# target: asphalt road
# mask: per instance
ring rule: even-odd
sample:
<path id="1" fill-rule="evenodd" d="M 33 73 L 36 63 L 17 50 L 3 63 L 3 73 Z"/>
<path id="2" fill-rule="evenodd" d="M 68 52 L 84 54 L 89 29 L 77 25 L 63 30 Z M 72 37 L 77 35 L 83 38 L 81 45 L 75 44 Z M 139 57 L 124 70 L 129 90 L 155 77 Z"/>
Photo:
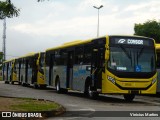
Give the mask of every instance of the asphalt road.
<path id="1" fill-rule="evenodd" d="M 33 98 L 38 99 L 42 99 L 54 101 L 62 105 L 66 108 L 67 111 L 71 111 L 72 112 L 68 112 L 62 117 L 52 118 L 48 118 L 48 120 L 57 119 L 61 120 L 65 119 L 70 120 L 74 119 L 78 120 L 89 119 L 87 120 L 94 119 L 102 119 L 116 120 L 114 119 L 121 120 L 119 119 L 128 120 L 128 119 L 135 120 L 143 120 L 141 119 L 148 120 L 153 119 L 157 120 L 160 119 L 160 112 L 158 113 L 159 117 L 116 117 L 117 116 L 115 115 L 123 116 L 123 113 L 127 115 L 130 115 L 130 113 L 126 113 L 122 111 L 132 111 L 135 113 L 139 113 L 138 111 L 149 111 L 160 111 L 160 97 L 142 96 L 136 96 L 133 102 L 131 103 L 126 103 L 126 101 L 124 101 L 123 96 L 117 95 L 103 95 L 99 96 L 97 100 L 92 100 L 85 97 L 82 93 L 70 91 L 66 94 L 59 94 L 53 89 L 45 89 L 41 90 L 39 89 L 35 89 L 31 87 L 25 87 L 18 85 L 16 85 L 4 84 L 1 80 L 0 85 L 0 96 L 21 97 Z M 113 113 L 107 112 L 99 112 L 101 111 L 119 111 L 118 113 L 116 112 L 111 112 Z M 115 117 L 110 117 L 107 115 L 115 116 Z M 94 115 L 96 116 L 91 116 Z"/>

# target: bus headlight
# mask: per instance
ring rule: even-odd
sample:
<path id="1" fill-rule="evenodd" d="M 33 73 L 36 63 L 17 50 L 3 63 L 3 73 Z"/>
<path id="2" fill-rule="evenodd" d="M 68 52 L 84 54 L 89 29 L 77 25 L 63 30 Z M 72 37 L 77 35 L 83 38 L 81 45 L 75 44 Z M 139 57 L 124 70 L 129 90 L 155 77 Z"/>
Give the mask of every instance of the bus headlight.
<path id="1" fill-rule="evenodd" d="M 152 80 L 152 84 L 154 84 L 156 82 L 157 78 L 155 78 Z"/>
<path id="2" fill-rule="evenodd" d="M 114 85 L 115 83 L 115 79 L 113 77 L 109 76 L 108 75 L 108 80 L 112 82 Z"/>

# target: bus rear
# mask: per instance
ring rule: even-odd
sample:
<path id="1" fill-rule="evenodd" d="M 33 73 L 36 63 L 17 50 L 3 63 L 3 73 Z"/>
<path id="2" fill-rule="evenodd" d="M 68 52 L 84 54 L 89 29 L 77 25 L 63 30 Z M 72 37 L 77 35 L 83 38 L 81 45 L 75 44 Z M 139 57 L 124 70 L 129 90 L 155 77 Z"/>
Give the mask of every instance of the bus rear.
<path id="1" fill-rule="evenodd" d="M 105 74 L 102 74 L 102 79 L 103 77 L 102 84 L 102 93 L 108 93 L 112 94 L 113 93 L 120 94 L 124 94 L 124 98 L 128 101 L 132 101 L 136 93 L 137 94 L 155 94 L 156 92 L 157 75 L 156 68 L 156 63 L 155 44 L 154 40 L 149 38 L 143 37 L 137 37 L 131 36 L 133 37 L 127 36 L 108 36 L 106 42 L 106 54 L 105 52 L 106 65 Z"/>

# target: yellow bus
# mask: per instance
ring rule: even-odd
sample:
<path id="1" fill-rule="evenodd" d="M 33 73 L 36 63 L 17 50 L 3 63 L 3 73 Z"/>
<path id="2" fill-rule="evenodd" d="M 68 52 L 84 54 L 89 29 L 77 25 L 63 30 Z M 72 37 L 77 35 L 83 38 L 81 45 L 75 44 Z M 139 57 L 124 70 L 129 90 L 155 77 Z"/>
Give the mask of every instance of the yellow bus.
<path id="1" fill-rule="evenodd" d="M 5 83 L 7 83 L 10 84 L 8 83 L 15 84 L 13 83 L 18 82 L 17 77 L 16 73 L 17 75 L 15 68 L 15 59 L 11 59 L 11 60 L 4 61 L 3 64 L 3 81 L 4 79 Z"/>
<path id="2" fill-rule="evenodd" d="M 160 93 L 160 44 L 156 44 L 156 48 L 157 58 L 157 93 Z"/>
<path id="3" fill-rule="evenodd" d="M 18 77 L 19 75 L 19 80 L 22 85 L 26 86 L 30 85 L 34 85 L 35 88 L 47 87 L 46 86 L 44 79 L 44 71 L 42 65 L 41 65 L 44 60 L 44 53 L 40 52 L 38 53 L 30 53 L 17 59 L 17 65 L 21 67 L 19 67 L 19 72 L 20 70 Z"/>
<path id="4" fill-rule="evenodd" d="M 155 41 L 150 38 L 138 36 L 128 36 L 114 35 L 108 36 L 88 40 L 84 41 L 78 40 L 73 42 L 67 43 L 57 47 L 51 48 L 46 50 L 45 61 L 45 79 L 48 85 L 56 88 L 57 92 L 59 92 L 71 90 L 82 91 L 91 98 L 95 98 L 99 94 L 123 94 L 125 101 L 132 101 L 136 94 L 156 94 L 157 79 L 156 64 Z"/>

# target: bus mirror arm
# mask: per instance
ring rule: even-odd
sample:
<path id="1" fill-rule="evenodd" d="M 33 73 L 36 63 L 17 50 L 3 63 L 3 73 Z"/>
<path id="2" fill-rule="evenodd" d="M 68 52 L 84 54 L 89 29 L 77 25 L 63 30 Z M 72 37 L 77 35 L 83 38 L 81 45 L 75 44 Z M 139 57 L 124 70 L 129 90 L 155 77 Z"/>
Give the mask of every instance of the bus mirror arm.
<path id="1" fill-rule="evenodd" d="M 38 67 L 39 63 L 39 60 L 37 60 L 36 64 Z"/>
<path id="2" fill-rule="evenodd" d="M 105 55 L 105 60 L 109 60 L 109 50 L 106 50 Z"/>

